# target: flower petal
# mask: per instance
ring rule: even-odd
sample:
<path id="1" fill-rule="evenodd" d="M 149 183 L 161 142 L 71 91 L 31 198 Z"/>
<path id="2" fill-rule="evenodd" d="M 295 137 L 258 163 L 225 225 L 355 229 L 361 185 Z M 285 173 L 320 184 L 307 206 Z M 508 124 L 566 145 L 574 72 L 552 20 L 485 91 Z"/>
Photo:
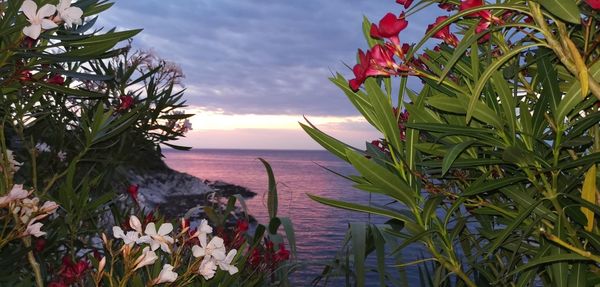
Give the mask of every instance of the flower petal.
<path id="1" fill-rule="evenodd" d="M 158 235 L 166 235 L 170 233 L 173 229 L 173 227 L 171 223 L 166 223 L 161 225 L 158 231 Z"/>
<path id="2" fill-rule="evenodd" d="M 58 25 L 52 21 L 48 19 L 42 19 L 41 22 L 41 27 L 46 30 L 52 29 L 58 27 Z"/>
<path id="3" fill-rule="evenodd" d="M 23 34 L 35 40 L 40 36 L 41 32 L 41 25 L 32 25 L 23 28 Z"/>
<path id="4" fill-rule="evenodd" d="M 150 235 L 157 235 L 155 224 L 154 222 L 150 222 L 146 227 L 145 232 L 145 234 Z"/>
<path id="5" fill-rule="evenodd" d="M 36 15 L 37 8 L 37 4 L 33 1 L 29 0 L 25 0 L 22 5 L 20 9 L 25 15 L 30 20 L 34 19 Z"/>
<path id="6" fill-rule="evenodd" d="M 139 233 L 142 233 L 142 225 L 139 219 L 134 215 L 132 215 L 131 217 L 130 215 L 129 223 L 130 227 L 131 227 L 136 231 Z"/>
<path id="7" fill-rule="evenodd" d="M 201 257 L 205 256 L 205 249 L 197 245 L 194 245 L 192 248 L 192 252 L 194 257 Z"/>
<path id="8" fill-rule="evenodd" d="M 56 12 L 56 6 L 50 4 L 46 4 L 40 8 L 37 12 L 37 16 L 40 18 L 45 18 L 54 15 Z"/>
<path id="9" fill-rule="evenodd" d="M 113 226 L 112 231 L 113 229 L 113 237 L 116 238 L 124 238 L 125 236 L 125 235 L 122 229 L 118 226 Z"/>

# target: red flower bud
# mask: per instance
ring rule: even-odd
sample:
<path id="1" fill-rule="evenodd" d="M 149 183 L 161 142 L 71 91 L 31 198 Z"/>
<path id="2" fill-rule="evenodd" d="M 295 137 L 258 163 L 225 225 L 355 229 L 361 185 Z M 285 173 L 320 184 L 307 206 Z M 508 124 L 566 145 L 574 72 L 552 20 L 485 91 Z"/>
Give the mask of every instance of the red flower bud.
<path id="1" fill-rule="evenodd" d="M 119 96 L 120 102 L 120 106 L 119 104 L 118 110 L 121 111 L 127 110 L 132 107 L 134 103 L 134 98 L 131 96 L 129 95 Z"/>
<path id="2" fill-rule="evenodd" d="M 43 238 L 39 238 L 35 240 L 34 250 L 39 253 L 43 251 L 45 248 L 47 241 Z"/>
<path id="3" fill-rule="evenodd" d="M 238 220 L 236 224 L 236 232 L 239 233 L 244 233 L 249 230 L 249 225 L 248 221 L 241 219 L 243 220 Z"/>
<path id="4" fill-rule="evenodd" d="M 55 74 L 46 81 L 48 84 L 63 85 L 64 85 L 65 81 L 64 77 L 58 74 Z"/>
<path id="5" fill-rule="evenodd" d="M 128 187 L 127 192 L 136 203 L 137 203 L 138 196 L 138 192 L 139 186 L 136 184 L 132 184 Z"/>
<path id="6" fill-rule="evenodd" d="M 19 78 L 18 76 L 19 81 L 24 82 L 31 81 L 33 80 L 32 76 L 33 76 L 31 72 L 28 70 L 24 70 L 19 73 Z"/>

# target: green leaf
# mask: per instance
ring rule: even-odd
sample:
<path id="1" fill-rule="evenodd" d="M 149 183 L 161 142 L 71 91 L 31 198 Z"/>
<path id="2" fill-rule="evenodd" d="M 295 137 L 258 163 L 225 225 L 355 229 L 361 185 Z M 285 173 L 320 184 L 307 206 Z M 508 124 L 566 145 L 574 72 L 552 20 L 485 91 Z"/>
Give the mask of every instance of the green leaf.
<path id="1" fill-rule="evenodd" d="M 574 108 L 584 99 L 581 94 L 581 85 L 579 81 L 575 80 L 567 90 L 565 95 L 559 105 L 557 110 L 556 117 L 556 121 L 560 122 L 568 115 L 572 113 Z M 596 81 L 600 82 L 600 61 L 599 61 L 589 68 L 589 75 L 593 77 Z"/>
<path id="2" fill-rule="evenodd" d="M 583 261 L 591 261 L 590 259 L 577 254 L 562 254 L 560 255 L 553 255 L 547 256 L 540 258 L 533 259 L 522 265 L 514 269 L 509 273 L 505 276 L 511 276 L 522 272 L 531 268 L 538 267 L 539 265 L 543 265 L 551 263 L 560 262 Z"/>
<path id="3" fill-rule="evenodd" d="M 476 107 L 476 103 L 478 102 L 483 89 L 488 82 L 493 73 L 494 73 L 503 65 L 508 61 L 517 55 L 524 51 L 532 48 L 537 46 L 541 46 L 544 44 L 532 44 L 523 46 L 516 48 L 505 54 L 501 57 L 497 59 L 489 65 L 486 69 L 482 74 L 475 86 L 470 97 L 469 103 L 467 109 L 466 123 L 470 121 L 474 111 Z"/>
<path id="4" fill-rule="evenodd" d="M 277 190 L 277 186 L 273 172 L 273 171 L 269 163 L 265 160 L 261 158 L 257 158 L 264 164 L 268 177 L 268 186 L 267 205 L 269 216 L 272 219 L 277 216 L 278 200 Z"/>
<path id="5" fill-rule="evenodd" d="M 587 279 L 588 269 L 587 265 L 580 263 L 575 263 L 577 264 L 573 264 L 572 269 L 569 275 L 568 284 L 564 286 L 575 287 L 583 287 L 587 286 Z"/>
<path id="6" fill-rule="evenodd" d="M 43 82 L 39 81 L 41 82 L 35 82 L 35 85 L 40 86 L 59 93 L 63 94 L 67 96 L 72 96 L 90 98 L 101 98 L 106 96 L 103 94 L 98 93 L 90 91 L 88 91 L 80 89 L 74 89 L 59 85 L 50 84 Z"/>
<path id="7" fill-rule="evenodd" d="M 347 151 L 347 156 L 351 164 L 355 167 L 357 171 L 374 185 L 390 196 L 398 200 L 413 210 L 416 206 L 415 198 L 411 191 L 412 190 L 398 175 L 394 174 L 385 168 L 364 157 L 364 156 L 353 151 Z"/>
<path id="8" fill-rule="evenodd" d="M 471 145 L 477 141 L 471 140 L 470 141 L 466 141 L 456 145 L 450 149 L 448 153 L 444 158 L 442 164 L 442 174 L 440 175 L 444 176 L 452 166 L 454 162 L 460 155 L 463 151 Z"/>
<path id="9" fill-rule="evenodd" d="M 552 64 L 551 58 L 549 55 L 549 50 L 545 48 L 540 48 L 537 53 L 537 63 L 538 67 L 537 72 L 543 87 L 541 94 L 541 96 L 549 98 L 550 107 L 553 114 L 555 114 L 562 96 L 559 86 L 559 79 L 555 68 Z"/>
<path id="10" fill-rule="evenodd" d="M 576 160 L 569 159 L 564 161 L 560 163 L 557 167 L 558 170 L 564 170 L 585 166 L 589 164 L 592 164 L 600 162 L 600 152 L 597 152 L 580 158 Z"/>
<path id="11" fill-rule="evenodd" d="M 312 138 L 323 147 L 336 156 L 344 161 L 349 162 L 346 155 L 346 151 L 353 148 L 330 136 L 315 128 L 306 125 L 301 123 L 299 123 L 303 130 Z"/>
<path id="12" fill-rule="evenodd" d="M 365 286 L 365 264 L 366 242 L 366 235 L 367 227 L 365 223 L 360 222 L 358 223 L 350 223 L 350 231 L 352 242 L 352 247 L 354 262 L 356 281 L 356 286 Z"/>
<path id="13" fill-rule="evenodd" d="M 453 50 L 452 57 L 444 64 L 444 68 L 443 72 L 439 76 L 438 84 L 441 83 L 446 77 L 450 71 L 464 54 L 467 49 L 472 46 L 473 43 L 477 43 L 478 38 L 475 33 L 476 26 L 474 24 L 470 29 L 466 31 L 458 46 Z M 475 74 L 472 76 L 477 77 L 477 75 Z M 477 54 L 476 52 L 471 54 Z"/>
<path id="14" fill-rule="evenodd" d="M 372 234 L 373 242 L 375 246 L 377 261 L 377 272 L 379 276 L 379 280 L 380 286 L 385 286 L 386 269 L 385 258 L 385 240 L 382 233 L 377 226 L 373 224 L 374 225 L 370 225 L 370 229 Z"/>
<path id="15" fill-rule="evenodd" d="M 376 118 L 376 122 L 381 129 L 380 131 L 384 134 L 386 139 L 395 151 L 401 151 L 403 146 L 402 142 L 400 138 L 400 133 L 397 121 L 393 114 L 393 108 L 389 99 L 381 89 L 374 78 L 370 78 L 365 81 L 365 87 Z"/>
<path id="16" fill-rule="evenodd" d="M 372 126 L 376 127 L 375 118 L 373 112 L 373 108 L 364 92 L 359 90 L 360 91 L 355 92 L 351 90 L 346 79 L 342 75 L 338 73 L 334 79 L 334 77 L 330 78 L 330 81 L 340 88 L 345 94 L 350 101 L 355 107 Z"/>
<path id="17" fill-rule="evenodd" d="M 429 225 L 430 219 L 434 216 L 437 209 L 443 201 L 445 198 L 445 196 L 437 195 L 433 195 L 425 202 L 422 213 L 423 219 L 426 225 Z"/>
<path id="18" fill-rule="evenodd" d="M 355 211 L 371 214 L 384 216 L 390 218 L 396 219 L 403 222 L 408 230 L 412 232 L 422 232 L 422 228 L 414 222 L 414 220 L 405 215 L 387 208 L 378 207 L 374 205 L 367 206 L 365 205 L 341 201 L 322 197 L 310 194 L 307 194 L 311 199 L 318 202 L 329 206 Z"/>
<path id="19" fill-rule="evenodd" d="M 473 184 L 468 187 L 462 195 L 467 197 L 475 195 L 486 192 L 499 190 L 499 189 L 529 179 L 525 176 L 512 176 L 506 178 L 490 180 L 491 181 L 486 181 L 481 184 L 476 184 L 478 185 Z"/>
<path id="20" fill-rule="evenodd" d="M 504 121 L 508 123 L 510 136 L 512 135 L 514 141 L 514 135 L 516 131 L 516 120 L 517 118 L 515 110 L 516 110 L 515 100 L 509 86 L 509 83 L 505 80 L 500 72 L 496 72 L 491 77 L 493 86 L 500 99 L 503 113 L 503 117 Z"/>
<path id="21" fill-rule="evenodd" d="M 296 244 L 295 233 L 292 222 L 288 217 L 279 217 L 281 224 L 284 228 L 287 240 L 289 244 L 291 253 L 293 257 L 293 258 L 297 258 L 297 251 Z"/>
<path id="22" fill-rule="evenodd" d="M 520 212 L 518 216 L 512 220 L 510 224 L 500 233 L 492 243 L 490 247 L 486 248 L 486 252 L 490 254 L 502 245 L 511 234 L 513 234 L 514 230 L 521 225 L 522 222 L 531 215 L 533 211 L 539 204 L 543 202 L 544 199 L 538 201 L 534 204 L 530 206 L 526 209 Z"/>
<path id="23" fill-rule="evenodd" d="M 577 4 L 575 0 L 537 0 L 543 7 L 553 14 L 566 21 L 575 24 L 581 24 L 581 20 L 580 11 Z"/>

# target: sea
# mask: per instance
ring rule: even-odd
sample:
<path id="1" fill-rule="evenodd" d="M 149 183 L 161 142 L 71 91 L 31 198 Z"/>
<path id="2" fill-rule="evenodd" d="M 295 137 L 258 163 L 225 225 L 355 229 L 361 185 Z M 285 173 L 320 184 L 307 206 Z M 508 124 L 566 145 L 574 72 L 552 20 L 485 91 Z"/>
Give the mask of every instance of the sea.
<path id="1" fill-rule="evenodd" d="M 294 261 L 300 265 L 291 277 L 294 286 L 311 286 L 315 278 L 321 274 L 327 264 L 331 264 L 341 249 L 349 224 L 353 222 L 368 222 L 381 225 L 388 219 L 380 217 L 329 207 L 311 200 L 307 194 L 365 204 L 371 203 L 382 204 L 389 203 L 389 199 L 373 195 L 355 188 L 349 180 L 335 173 L 348 176 L 357 174 L 352 166 L 325 151 L 315 150 L 270 150 L 195 149 L 188 151 L 164 150 L 165 161 L 172 169 L 212 181 L 218 180 L 246 187 L 259 194 L 246 201 L 249 212 L 260 222 L 266 224 L 269 218 L 266 205 L 268 185 L 268 178 L 265 168 L 258 158 L 263 158 L 271 164 L 276 179 L 279 198 L 278 215 L 288 217 L 292 220 L 296 236 L 297 256 Z M 414 267 L 407 268 L 401 277 L 396 262 L 390 258 L 386 262 L 388 272 L 396 279 L 402 278 L 412 286 L 419 286 L 418 272 Z M 367 272 L 366 286 L 379 286 L 378 275 L 374 272 Z M 404 261 L 417 260 L 421 255 L 418 250 L 410 248 L 407 254 L 402 254 Z M 329 279 L 327 286 L 345 286 L 345 277 Z M 376 268 L 374 252 L 367 260 L 367 271 Z M 323 280 L 317 286 L 326 286 Z"/>

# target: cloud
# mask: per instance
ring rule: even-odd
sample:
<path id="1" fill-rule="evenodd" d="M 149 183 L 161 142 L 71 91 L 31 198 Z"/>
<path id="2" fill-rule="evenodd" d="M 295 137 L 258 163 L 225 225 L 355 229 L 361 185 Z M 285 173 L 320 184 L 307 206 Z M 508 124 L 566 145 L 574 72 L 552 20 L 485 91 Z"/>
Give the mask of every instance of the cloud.
<path id="1" fill-rule="evenodd" d="M 260 0 L 246 1 L 224 0 L 180 0 L 176 1 L 147 0 L 143 1 L 117 1 L 113 8 L 102 14 L 99 23 L 105 27 L 134 28 L 145 28 L 134 43 L 137 47 L 154 50 L 162 57 L 180 64 L 186 74 L 187 98 L 189 104 L 233 114 L 296 114 L 348 116 L 357 114 L 344 95 L 327 80 L 333 71 L 339 71 L 346 75 L 352 74 L 342 63 L 352 65 L 355 61 L 356 49 L 365 46 L 360 30 L 363 14 L 376 22 L 388 11 L 399 13 L 402 7 L 393 1 L 370 1 L 348 0 L 307 0 L 303 1 L 281 0 Z M 436 17 L 409 17 L 409 27 L 401 36 L 403 41 L 416 42 L 424 32 L 426 25 Z"/>

